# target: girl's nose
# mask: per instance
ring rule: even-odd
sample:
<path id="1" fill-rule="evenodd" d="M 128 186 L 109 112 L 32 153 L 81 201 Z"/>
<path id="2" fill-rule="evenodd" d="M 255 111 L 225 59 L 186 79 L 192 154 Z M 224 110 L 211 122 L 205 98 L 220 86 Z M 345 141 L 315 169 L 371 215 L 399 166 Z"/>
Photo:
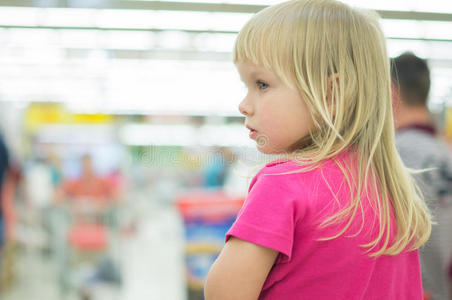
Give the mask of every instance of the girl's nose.
<path id="1" fill-rule="evenodd" d="M 239 112 L 245 116 L 250 116 L 248 115 L 252 114 L 252 109 L 249 103 L 246 102 L 246 97 L 239 105 L 238 110 L 239 108 Z"/>

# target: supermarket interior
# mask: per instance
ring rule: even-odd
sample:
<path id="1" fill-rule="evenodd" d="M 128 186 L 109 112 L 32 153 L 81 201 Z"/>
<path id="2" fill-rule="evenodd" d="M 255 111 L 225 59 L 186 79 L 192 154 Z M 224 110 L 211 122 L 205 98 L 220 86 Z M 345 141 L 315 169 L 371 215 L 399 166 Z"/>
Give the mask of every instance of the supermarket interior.
<path id="1" fill-rule="evenodd" d="M 224 243 L 224 236 L 244 201 L 250 181 L 259 166 L 275 157 L 256 151 L 256 143 L 250 139 L 238 106 L 245 94 L 245 88 L 232 62 L 232 49 L 239 30 L 253 14 L 269 5 L 283 2 L 276 0 L 140 0 L 0 0 L 0 135 L 8 152 L 8 172 L 2 181 L 1 208 L 3 218 L 0 257 L 0 297 L 5 300 L 41 299 L 46 300 L 74 299 L 161 300 L 203 299 L 203 280 Z M 351 5 L 376 10 L 380 15 L 390 58 L 409 51 L 427 60 L 431 73 L 431 86 L 428 105 L 442 139 L 452 145 L 452 2 L 441 0 L 422 1 L 414 0 L 342 0 Z"/>

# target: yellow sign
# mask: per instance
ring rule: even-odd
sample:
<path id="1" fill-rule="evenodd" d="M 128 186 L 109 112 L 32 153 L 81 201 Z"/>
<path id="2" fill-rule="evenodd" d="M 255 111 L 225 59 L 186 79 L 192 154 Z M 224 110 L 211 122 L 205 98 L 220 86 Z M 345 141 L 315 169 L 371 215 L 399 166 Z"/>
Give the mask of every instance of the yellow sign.
<path id="1" fill-rule="evenodd" d="M 92 124 L 100 124 L 111 123 L 113 120 L 113 116 L 111 115 L 97 114 L 74 114 L 73 117 L 73 123 L 80 124 L 87 124 L 85 123 Z"/>
<path id="2" fill-rule="evenodd" d="M 446 109 L 445 116 L 445 132 L 446 136 L 449 141 L 452 141 L 452 107 L 450 107 Z"/>
<path id="3" fill-rule="evenodd" d="M 53 103 L 33 103 L 29 105 L 29 106 L 25 114 L 25 126 L 28 131 L 34 131 L 42 125 L 45 124 L 53 124 L 66 123 L 70 117 L 69 113 L 64 110 L 59 104 Z"/>
<path id="4" fill-rule="evenodd" d="M 112 123 L 114 119 L 113 115 L 97 114 L 74 114 L 68 111 L 61 105 L 57 103 L 31 103 L 29 106 L 25 114 L 25 128 L 30 132 L 36 131 L 41 125 L 56 124 L 101 124 Z"/>

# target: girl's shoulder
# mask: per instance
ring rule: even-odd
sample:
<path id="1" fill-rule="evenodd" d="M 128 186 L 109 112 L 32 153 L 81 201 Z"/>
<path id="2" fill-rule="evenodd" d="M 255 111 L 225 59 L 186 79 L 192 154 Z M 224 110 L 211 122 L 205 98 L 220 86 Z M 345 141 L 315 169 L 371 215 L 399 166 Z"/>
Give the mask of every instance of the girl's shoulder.
<path id="1" fill-rule="evenodd" d="M 311 165 L 303 164 L 295 160 L 276 160 L 266 164 L 257 174 L 258 176 L 267 175 L 295 175 L 295 177 L 304 177 L 315 176 L 321 173 L 323 174 L 328 173 L 337 173 L 340 169 L 339 165 L 337 160 L 331 159 L 325 159 L 325 160 L 315 165 Z"/>
<path id="2" fill-rule="evenodd" d="M 268 177 L 275 181 L 286 180 L 291 179 L 295 177 L 298 177 L 300 173 L 305 172 L 306 167 L 292 160 L 285 160 L 283 161 L 279 160 L 277 161 L 273 161 L 267 164 L 256 174 L 255 179 L 260 179 Z"/>
<path id="3" fill-rule="evenodd" d="M 292 188 L 297 186 L 301 183 L 304 185 L 318 181 L 324 170 L 331 169 L 328 162 L 323 163 L 318 166 L 313 168 L 309 166 L 303 165 L 296 161 L 292 160 L 279 160 L 268 163 L 262 168 L 257 173 L 251 181 L 250 188 L 254 186 L 258 181 L 260 187 L 267 186 L 279 186 L 291 190 Z"/>
<path id="4" fill-rule="evenodd" d="M 344 175 L 333 159 L 325 161 L 312 169 L 310 166 L 302 165 L 298 162 L 293 160 L 275 161 L 268 163 L 258 172 L 252 180 L 249 186 L 247 198 L 247 202 L 257 205 L 269 206 L 284 205 L 287 207 L 293 207 L 297 216 L 302 216 L 307 211 L 316 211 L 321 203 L 329 199 L 332 192 L 336 194 L 348 187 Z M 349 195 L 345 193 L 342 195 Z"/>
<path id="5" fill-rule="evenodd" d="M 249 187 L 249 190 L 258 183 L 259 188 L 271 188 L 277 186 L 289 193 L 292 192 L 299 194 L 303 190 L 311 195 L 311 191 L 327 190 L 331 188 L 336 189 L 340 189 L 346 181 L 344 171 L 344 160 L 342 156 L 340 159 L 336 158 L 327 159 L 316 165 L 303 165 L 294 160 L 280 160 L 267 163 L 253 178 Z"/>

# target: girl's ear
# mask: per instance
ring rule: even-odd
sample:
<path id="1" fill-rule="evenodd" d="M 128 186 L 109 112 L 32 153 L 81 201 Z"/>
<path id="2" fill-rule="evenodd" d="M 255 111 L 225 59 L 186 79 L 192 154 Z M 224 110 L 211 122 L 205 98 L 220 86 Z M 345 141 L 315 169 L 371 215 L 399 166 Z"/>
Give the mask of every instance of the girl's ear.
<path id="1" fill-rule="evenodd" d="M 327 100 L 329 104 L 330 104 L 334 103 L 333 98 L 333 83 L 335 83 L 336 87 L 339 88 L 339 77 L 338 73 L 333 73 L 335 74 L 330 75 L 327 80 Z"/>
<path id="2" fill-rule="evenodd" d="M 339 89 L 339 77 L 338 73 L 333 73 L 335 74 L 330 75 L 327 80 L 327 92 L 326 99 L 328 107 L 328 109 L 330 112 L 331 119 L 335 119 L 336 113 L 337 107 L 336 107 L 338 99 L 334 99 L 335 95 L 340 91 L 335 92 L 333 91 L 333 87 L 334 85 L 336 89 Z"/>

